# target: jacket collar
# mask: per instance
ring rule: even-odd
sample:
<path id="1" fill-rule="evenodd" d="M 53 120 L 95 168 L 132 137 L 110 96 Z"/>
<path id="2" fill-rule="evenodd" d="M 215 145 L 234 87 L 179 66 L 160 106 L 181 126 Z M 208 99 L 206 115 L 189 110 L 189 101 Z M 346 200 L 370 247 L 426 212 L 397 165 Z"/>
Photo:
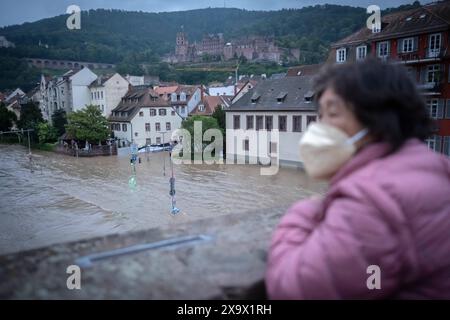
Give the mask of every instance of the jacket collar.
<path id="1" fill-rule="evenodd" d="M 338 182 L 352 173 L 363 167 L 372 161 L 383 157 L 387 155 L 391 149 L 390 144 L 385 142 L 375 142 L 367 145 L 363 147 L 335 174 L 330 181 L 330 186 L 334 185 Z"/>

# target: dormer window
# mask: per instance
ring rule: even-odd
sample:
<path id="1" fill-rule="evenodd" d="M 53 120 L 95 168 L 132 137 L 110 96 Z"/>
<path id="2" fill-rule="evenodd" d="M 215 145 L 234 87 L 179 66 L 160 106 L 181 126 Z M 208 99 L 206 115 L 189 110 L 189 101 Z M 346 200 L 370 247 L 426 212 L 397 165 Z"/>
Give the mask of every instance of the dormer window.
<path id="1" fill-rule="evenodd" d="M 336 62 L 338 63 L 342 63 L 346 61 L 347 57 L 347 49 L 345 48 L 341 48 L 336 51 Z"/>
<path id="2" fill-rule="evenodd" d="M 205 106 L 202 104 L 199 105 L 199 110 L 200 112 L 204 112 L 205 110 Z"/>
<path id="3" fill-rule="evenodd" d="M 312 102 L 314 95 L 315 94 L 313 90 L 312 92 L 311 90 L 307 92 L 304 96 L 304 98 L 305 102 L 309 103 Z"/>
<path id="4" fill-rule="evenodd" d="M 171 100 L 172 102 L 176 102 L 177 100 L 177 94 L 176 93 L 172 93 L 171 96 Z"/>
<path id="5" fill-rule="evenodd" d="M 180 101 L 186 101 L 186 93 L 182 92 L 180 95 Z"/>
<path id="6" fill-rule="evenodd" d="M 281 92 L 277 97 L 277 99 L 276 97 L 278 103 L 283 103 L 285 100 L 287 96 L 287 92 Z"/>
<path id="7" fill-rule="evenodd" d="M 261 96 L 260 94 L 256 93 L 254 93 L 251 98 L 251 102 L 254 104 L 256 104 L 260 98 Z"/>

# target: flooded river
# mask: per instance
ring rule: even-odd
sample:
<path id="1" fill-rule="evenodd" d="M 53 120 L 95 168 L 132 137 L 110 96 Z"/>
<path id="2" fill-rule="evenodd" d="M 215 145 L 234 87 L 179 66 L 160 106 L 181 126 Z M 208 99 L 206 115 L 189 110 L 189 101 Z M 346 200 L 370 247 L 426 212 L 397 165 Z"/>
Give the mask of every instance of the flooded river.
<path id="1" fill-rule="evenodd" d="M 181 214 L 174 216 L 170 214 L 169 178 L 170 170 L 168 153 L 152 153 L 147 161 L 146 155 L 141 155 L 142 163 L 137 165 L 137 189 L 131 190 L 128 184 L 131 169 L 128 157 L 77 158 L 48 152 L 34 151 L 33 163 L 31 171 L 26 148 L 15 145 L 0 145 L 0 254 L 40 247 L 51 244 L 166 225 L 190 221 L 207 217 L 239 213 L 260 208 L 270 208 L 291 203 L 295 201 L 325 191 L 325 185 L 311 181 L 301 171 L 294 169 L 281 169 L 275 176 L 260 176 L 260 167 L 237 165 L 175 165 L 177 207 L 181 208 Z M 163 175 L 164 162 L 166 166 L 166 176 Z"/>

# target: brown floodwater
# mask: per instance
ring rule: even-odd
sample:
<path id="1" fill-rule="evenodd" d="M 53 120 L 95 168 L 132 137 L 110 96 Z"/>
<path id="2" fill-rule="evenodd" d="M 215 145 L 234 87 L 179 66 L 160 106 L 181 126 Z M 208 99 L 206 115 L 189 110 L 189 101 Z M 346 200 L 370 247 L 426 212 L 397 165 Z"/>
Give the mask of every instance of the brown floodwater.
<path id="1" fill-rule="evenodd" d="M 198 219 L 288 205 L 297 200 L 324 192 L 326 185 L 312 181 L 300 170 L 283 168 L 274 176 L 260 176 L 260 167 L 247 165 L 175 165 L 177 207 L 181 208 L 181 213 L 175 216 L 170 213 L 169 179 L 170 169 L 168 153 L 152 153 L 149 157 L 141 155 L 142 164 L 137 164 L 137 188 L 133 191 L 128 185 L 131 169 L 129 157 L 112 157 L 78 158 L 42 151 L 33 151 L 33 161 L 31 168 L 26 148 L 16 145 L 0 145 L 0 254 L 30 249 L 58 243 L 173 224 L 182 223 Z M 166 166 L 166 176 L 163 175 L 164 162 Z"/>

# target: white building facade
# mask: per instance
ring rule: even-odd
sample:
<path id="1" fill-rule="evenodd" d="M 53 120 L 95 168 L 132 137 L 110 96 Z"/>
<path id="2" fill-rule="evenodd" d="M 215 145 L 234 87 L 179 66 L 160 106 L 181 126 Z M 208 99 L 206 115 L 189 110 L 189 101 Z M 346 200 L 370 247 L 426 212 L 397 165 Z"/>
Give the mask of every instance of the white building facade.
<path id="1" fill-rule="evenodd" d="M 106 79 L 100 77 L 90 85 L 91 100 L 91 104 L 99 106 L 99 107 L 102 112 L 103 116 L 108 117 L 110 116 L 112 110 L 120 103 L 123 96 L 128 92 L 129 88 L 129 82 L 119 74 L 117 73 L 112 76 Z"/>
<path id="2" fill-rule="evenodd" d="M 299 142 L 308 125 L 316 121 L 318 116 L 313 99 L 314 94 L 311 90 L 313 77 L 287 77 L 285 78 L 262 81 L 244 95 L 226 111 L 226 127 L 227 131 L 226 140 L 227 161 L 254 164 L 258 163 L 267 164 L 267 160 L 275 160 L 282 166 L 302 167 L 299 155 Z"/>
<path id="3" fill-rule="evenodd" d="M 213 87 L 209 87 L 208 92 L 209 95 L 212 96 L 229 96 L 233 97 L 236 93 L 236 90 L 235 85 L 231 85 L 229 86 Z"/>
<path id="4" fill-rule="evenodd" d="M 181 127 L 182 118 L 178 114 L 170 105 L 169 102 L 159 97 L 159 95 L 151 89 L 144 89 L 136 91 L 130 90 L 122 99 L 121 103 L 113 110 L 109 119 L 114 136 L 117 139 L 119 147 L 128 147 L 131 143 L 135 143 L 140 147 L 154 144 L 169 143 L 173 132 Z"/>
<path id="5" fill-rule="evenodd" d="M 78 111 L 84 108 L 92 103 L 91 96 L 90 85 L 97 79 L 97 75 L 90 70 L 89 68 L 85 67 L 70 77 L 71 86 L 72 102 L 72 111 Z"/>

